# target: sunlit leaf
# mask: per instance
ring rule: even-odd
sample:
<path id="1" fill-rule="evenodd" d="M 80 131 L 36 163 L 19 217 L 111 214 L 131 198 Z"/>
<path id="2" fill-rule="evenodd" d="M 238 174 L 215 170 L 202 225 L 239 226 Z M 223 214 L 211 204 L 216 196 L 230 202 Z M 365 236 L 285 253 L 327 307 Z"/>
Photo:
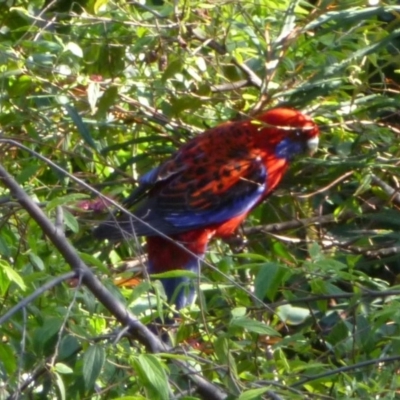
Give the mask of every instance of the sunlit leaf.
<path id="1" fill-rule="evenodd" d="M 25 290 L 26 286 L 23 279 L 18 272 L 13 269 L 5 260 L 0 260 L 0 275 L 1 273 L 3 279 L 1 279 L 2 283 L 1 282 L 0 286 L 2 290 L 3 295 L 11 282 L 15 283 L 21 290 Z"/>
<path id="2" fill-rule="evenodd" d="M 261 395 L 262 395 L 270 389 L 267 387 L 264 388 L 261 388 L 248 390 L 242 393 L 238 398 L 238 400 L 246 400 L 259 399 Z"/>
<path id="3" fill-rule="evenodd" d="M 290 305 L 285 305 L 278 307 L 277 312 L 280 319 L 285 323 L 289 325 L 298 325 L 305 322 L 307 318 L 309 318 L 311 314 L 309 309 L 294 306 Z"/>
<path id="4" fill-rule="evenodd" d="M 83 52 L 81 48 L 78 44 L 73 42 L 70 42 L 66 44 L 65 50 L 68 51 L 69 51 L 76 56 L 82 58 L 83 56 Z"/>
<path id="5" fill-rule="evenodd" d="M 280 336 L 276 330 L 262 322 L 246 317 L 236 317 L 231 320 L 230 326 L 235 327 L 240 327 L 250 332 L 261 334 L 263 335 Z"/>
<path id="6" fill-rule="evenodd" d="M 169 387 L 166 373 L 164 368 L 157 357 L 153 355 L 149 354 L 141 354 L 134 360 L 134 364 L 136 371 L 140 376 L 142 383 L 152 397 L 156 399 L 169 399 Z"/>
<path id="7" fill-rule="evenodd" d="M 62 377 L 59 373 L 55 372 L 53 372 L 53 374 L 55 378 L 56 386 L 57 386 L 59 391 L 60 397 L 62 400 L 66 400 L 66 390 Z"/>
<path id="8" fill-rule="evenodd" d="M 73 370 L 69 367 L 66 365 L 62 363 L 56 363 L 54 367 L 55 371 L 60 374 L 69 374 L 73 373 Z"/>

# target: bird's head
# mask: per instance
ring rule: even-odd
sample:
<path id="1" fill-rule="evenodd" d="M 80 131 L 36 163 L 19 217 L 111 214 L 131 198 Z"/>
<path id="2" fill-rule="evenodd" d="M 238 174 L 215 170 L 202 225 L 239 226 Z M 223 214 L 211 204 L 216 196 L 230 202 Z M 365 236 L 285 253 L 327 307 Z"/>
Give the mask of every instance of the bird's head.
<path id="1" fill-rule="evenodd" d="M 272 145 L 275 149 L 275 153 L 278 158 L 290 159 L 298 154 L 307 152 L 312 154 L 317 150 L 319 139 L 319 129 L 315 122 L 308 116 L 303 114 L 299 111 L 288 108 L 276 108 L 265 112 L 255 117 L 252 123 L 260 125 L 259 133 L 263 138 L 267 145 Z"/>

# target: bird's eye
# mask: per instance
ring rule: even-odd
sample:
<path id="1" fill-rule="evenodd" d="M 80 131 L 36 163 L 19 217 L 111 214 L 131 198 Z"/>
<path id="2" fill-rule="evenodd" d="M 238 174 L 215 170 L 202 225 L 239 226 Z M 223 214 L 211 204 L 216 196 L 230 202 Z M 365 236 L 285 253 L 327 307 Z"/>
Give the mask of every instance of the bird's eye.
<path id="1" fill-rule="evenodd" d="M 303 131 L 301 129 L 297 129 L 293 131 L 293 136 L 296 138 L 301 138 L 302 134 L 303 136 Z"/>

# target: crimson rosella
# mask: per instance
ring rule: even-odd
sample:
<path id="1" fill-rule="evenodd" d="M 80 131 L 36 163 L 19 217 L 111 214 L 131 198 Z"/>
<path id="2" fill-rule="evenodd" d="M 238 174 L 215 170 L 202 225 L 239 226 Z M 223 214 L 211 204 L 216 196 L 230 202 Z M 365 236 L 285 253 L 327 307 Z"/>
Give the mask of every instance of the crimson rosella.
<path id="1" fill-rule="evenodd" d="M 132 215 L 117 215 L 102 223 L 95 229 L 94 234 L 98 239 L 109 239 L 115 241 L 140 236 L 147 237 L 148 273 L 159 273 L 180 269 L 185 269 L 199 273 L 200 264 L 210 239 L 214 237 L 225 238 L 233 234 L 252 209 L 265 199 L 279 184 L 292 158 L 301 153 L 315 150 L 318 144 L 319 129 L 311 118 L 295 110 L 287 108 L 275 108 L 250 119 L 234 122 L 227 122 L 207 130 L 185 144 L 165 162 L 142 176 L 137 189 L 123 203 L 128 208 L 138 203 Z M 177 310 L 193 301 L 195 292 L 191 280 L 182 276 L 162 280 L 169 301 L 175 303 Z"/>

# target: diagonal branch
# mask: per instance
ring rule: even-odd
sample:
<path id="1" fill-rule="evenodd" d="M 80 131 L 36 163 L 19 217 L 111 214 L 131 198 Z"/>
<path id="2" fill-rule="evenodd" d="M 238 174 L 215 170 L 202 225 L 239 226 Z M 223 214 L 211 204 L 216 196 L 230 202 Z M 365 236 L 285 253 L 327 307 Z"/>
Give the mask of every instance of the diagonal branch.
<path id="1" fill-rule="evenodd" d="M 22 300 L 11 309 L 2 316 L 0 318 L 0 326 L 6 322 L 9 319 L 16 313 L 27 306 L 30 303 L 45 292 L 56 286 L 62 282 L 73 278 L 77 276 L 76 271 L 71 271 L 55 278 L 48 282 L 42 285 L 30 295 Z"/>
<path id="2" fill-rule="evenodd" d="M 12 194 L 21 205 L 38 224 L 46 235 L 62 255 L 71 267 L 81 277 L 83 282 L 103 305 L 107 309 L 117 318 L 120 323 L 131 328 L 133 335 L 143 344 L 154 352 L 165 350 L 163 343 L 146 327 L 137 320 L 102 284 L 87 265 L 82 261 L 75 249 L 66 239 L 63 233 L 54 226 L 46 216 L 39 206 L 35 203 L 30 198 L 6 170 L 0 164 L 0 180 L 8 187 Z"/>
<path id="3" fill-rule="evenodd" d="M 368 360 L 352 365 L 345 366 L 341 367 L 318 374 L 311 376 L 309 376 L 291 385 L 292 388 L 301 386 L 309 382 L 330 376 L 366 367 L 371 365 L 398 361 L 400 360 L 400 356 L 392 356 L 379 358 Z"/>
<path id="4" fill-rule="evenodd" d="M 100 302 L 123 326 L 127 326 L 132 336 L 154 353 L 169 351 L 168 346 L 163 343 L 144 325 L 133 316 L 105 287 L 81 259 L 73 246 L 68 242 L 63 233 L 54 226 L 37 204 L 35 204 L 32 200 L 5 169 L 0 164 L 0 179 L 21 205 L 38 224 L 46 235 L 75 272 L 82 277 L 82 281 Z M 205 398 L 212 400 L 222 400 L 227 396 L 219 388 L 200 376 L 195 370 L 186 363 L 182 361 L 177 360 L 173 362 L 178 365 L 197 386 L 198 392 Z"/>

